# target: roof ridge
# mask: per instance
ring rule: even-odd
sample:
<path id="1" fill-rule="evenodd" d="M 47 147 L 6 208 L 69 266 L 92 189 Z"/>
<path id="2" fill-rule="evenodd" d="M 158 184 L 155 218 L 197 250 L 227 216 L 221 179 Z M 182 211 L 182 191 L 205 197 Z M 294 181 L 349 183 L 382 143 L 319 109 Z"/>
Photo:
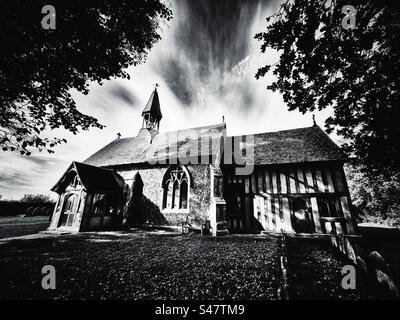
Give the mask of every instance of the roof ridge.
<path id="1" fill-rule="evenodd" d="M 72 162 L 76 168 L 76 163 L 79 166 L 85 166 L 94 168 L 108 171 L 113 172 L 115 172 L 112 169 L 106 168 L 101 167 L 89 164 L 82 162 L 76 161 L 72 161 Z"/>
<path id="2" fill-rule="evenodd" d="M 320 126 L 310 126 L 298 128 L 254 134 L 255 151 L 255 164 L 269 164 L 326 161 L 346 160 L 340 148 Z M 146 162 L 150 156 L 157 154 L 158 160 L 162 157 L 177 156 L 175 148 L 196 148 L 199 157 L 203 151 L 198 150 L 198 142 L 190 132 L 190 130 L 201 135 L 211 136 L 212 139 L 225 135 L 224 131 L 226 127 L 225 122 L 211 125 L 164 132 L 157 135 L 160 139 L 154 139 L 152 144 L 149 144 L 146 138 L 142 136 L 131 137 L 117 140 L 100 150 L 83 162 L 96 166 L 113 166 Z M 164 141 L 170 133 L 179 135 L 177 141 L 173 141 L 173 148 L 171 149 L 168 141 Z M 208 150 L 206 154 L 210 155 L 212 151 Z M 148 150 L 152 153 L 148 155 L 146 150 Z M 220 130 L 212 130 L 214 127 Z M 244 137 L 244 135 L 240 135 L 237 137 Z"/>
<path id="3" fill-rule="evenodd" d="M 247 135 L 259 135 L 273 133 L 280 133 L 299 130 L 305 129 L 309 129 L 317 127 L 324 132 L 318 125 L 314 126 L 302 127 L 297 128 L 274 131 L 271 131 L 255 133 L 242 134 L 229 136 L 227 137 L 237 137 Z"/>
<path id="4" fill-rule="evenodd" d="M 194 129 L 192 130 L 203 129 L 214 127 L 217 127 L 222 126 L 226 127 L 226 123 L 224 122 L 219 123 L 205 126 L 201 126 L 193 127 L 182 129 L 172 131 L 160 132 L 158 133 L 161 134 L 175 132 L 184 131 Z"/>
<path id="5" fill-rule="evenodd" d="M 193 127 L 182 129 L 170 131 L 166 131 L 158 132 L 157 135 L 159 135 L 177 132 L 185 131 L 189 130 L 208 129 L 214 127 L 224 126 L 226 129 L 226 123 L 222 123 L 224 122 L 220 123 L 204 126 Z M 131 136 L 129 137 L 121 138 L 117 138 L 110 142 L 111 143 L 112 143 L 117 140 L 121 141 L 123 140 L 134 139 L 138 136 Z M 146 129 L 140 129 L 143 130 L 148 130 Z M 107 146 L 106 144 L 105 148 Z"/>

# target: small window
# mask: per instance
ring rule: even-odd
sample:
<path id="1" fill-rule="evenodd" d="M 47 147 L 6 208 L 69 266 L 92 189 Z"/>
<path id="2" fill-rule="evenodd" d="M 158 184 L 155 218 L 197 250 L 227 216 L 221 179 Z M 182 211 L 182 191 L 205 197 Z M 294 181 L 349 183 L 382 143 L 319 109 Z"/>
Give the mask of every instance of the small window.
<path id="1" fill-rule="evenodd" d="M 320 216 L 323 217 L 340 217 L 338 204 L 336 200 L 337 199 L 320 199 Z"/>
<path id="2" fill-rule="evenodd" d="M 216 209 L 216 220 L 218 221 L 222 221 L 227 219 L 226 210 L 226 205 L 222 204 L 217 204 Z"/>
<path id="3" fill-rule="evenodd" d="M 309 212 L 307 204 L 305 200 L 301 198 L 297 198 L 299 199 L 295 199 L 293 203 L 293 210 L 295 218 L 298 219 L 302 220 L 309 219 Z"/>
<path id="4" fill-rule="evenodd" d="M 66 198 L 64 206 L 64 212 L 72 212 L 76 211 L 76 208 L 75 208 L 77 204 L 78 196 L 75 194 L 70 194 L 72 195 L 68 195 Z"/>
<path id="5" fill-rule="evenodd" d="M 188 188 L 188 184 L 186 180 L 183 180 L 180 186 L 180 194 L 181 194 L 179 207 L 182 208 L 187 208 L 187 204 Z"/>
<path id="6" fill-rule="evenodd" d="M 217 197 L 223 197 L 223 177 L 221 176 L 214 176 L 214 196 Z"/>
<path id="7" fill-rule="evenodd" d="M 111 208 L 109 200 L 106 194 L 95 194 L 91 196 L 93 197 L 88 197 L 88 201 L 92 201 L 87 203 L 88 209 L 89 207 L 88 213 L 91 214 L 97 215 L 106 214 L 110 214 L 111 210 Z"/>
<path id="8" fill-rule="evenodd" d="M 172 204 L 172 208 L 177 209 L 179 209 L 180 191 L 180 184 L 178 180 L 175 180 L 175 181 L 173 185 L 173 191 Z"/>
<path id="9" fill-rule="evenodd" d="M 308 201 L 305 201 L 307 200 L 302 198 L 298 198 L 293 201 L 293 226 L 294 230 L 298 233 L 310 233 L 314 232 L 314 227 L 311 212 L 310 214 L 311 209 L 308 205 Z"/>

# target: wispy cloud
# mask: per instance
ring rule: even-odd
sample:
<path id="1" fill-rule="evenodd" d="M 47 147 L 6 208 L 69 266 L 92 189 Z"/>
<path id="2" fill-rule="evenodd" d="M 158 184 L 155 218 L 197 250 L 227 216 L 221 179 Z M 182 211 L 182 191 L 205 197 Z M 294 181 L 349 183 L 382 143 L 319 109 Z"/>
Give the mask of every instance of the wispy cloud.
<path id="1" fill-rule="evenodd" d="M 26 193 L 43 193 L 48 194 L 52 183 L 57 181 L 57 176 L 62 168 L 65 167 L 68 162 L 69 161 L 58 159 L 56 157 L 44 155 L 37 155 L 29 157 L 25 156 L 17 155 L 10 153 L 2 153 L 0 156 L 0 194 L 4 196 L 17 199 Z"/>
<path id="2" fill-rule="evenodd" d="M 96 129 L 80 133 L 75 136 L 62 130 L 57 130 L 47 133 L 48 135 L 65 137 L 69 143 L 57 147 L 55 154 L 34 153 L 31 157 L 24 157 L 14 153 L 0 153 L 0 195 L 17 198 L 28 192 L 50 193 L 49 189 L 58 179 L 72 161 L 83 161 L 93 153 L 116 138 L 116 133 L 121 132 L 123 136 L 133 136 L 137 134 L 142 123 L 141 112 L 150 95 L 155 83 L 160 83 L 159 94 L 163 116 L 160 129 L 166 131 L 218 123 L 224 114 L 229 134 L 255 133 L 312 125 L 311 116 L 288 111 L 280 94 L 265 90 L 267 83 L 272 80 L 272 75 L 258 81 L 253 77 L 258 67 L 278 60 L 280 54 L 271 51 L 261 55 L 259 51 L 259 43 L 253 38 L 255 33 L 265 29 L 265 18 L 277 10 L 281 0 L 175 0 L 173 4 L 174 18 L 168 26 L 163 26 L 163 38 L 149 53 L 148 61 L 144 65 L 128 68 L 131 79 L 115 79 L 105 82 L 103 86 L 94 83 L 90 85 L 90 94 L 84 95 L 71 91 L 80 111 L 97 117 L 106 128 L 102 130 Z M 317 114 L 317 120 L 322 124 L 327 113 Z"/>

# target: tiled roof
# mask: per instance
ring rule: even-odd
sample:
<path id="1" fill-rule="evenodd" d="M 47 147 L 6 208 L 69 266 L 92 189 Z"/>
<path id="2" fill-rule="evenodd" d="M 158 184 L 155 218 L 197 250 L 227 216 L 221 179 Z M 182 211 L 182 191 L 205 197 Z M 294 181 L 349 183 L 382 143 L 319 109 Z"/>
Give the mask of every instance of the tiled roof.
<path id="1" fill-rule="evenodd" d="M 285 164 L 307 162 L 346 160 L 346 156 L 341 150 L 319 126 L 315 126 L 274 132 L 261 133 L 254 135 L 254 164 L 258 165 L 267 164 Z M 243 147 L 247 148 L 251 145 L 246 140 L 245 136 L 242 135 Z"/>
<path id="2" fill-rule="evenodd" d="M 142 129 L 137 137 L 114 140 L 83 162 L 95 166 L 110 166 L 143 163 L 149 161 L 170 159 L 179 156 L 184 151 L 193 156 L 200 156 L 215 155 L 215 150 L 210 143 L 208 148 L 201 150 L 201 139 L 210 139 L 211 142 L 220 140 L 225 134 L 226 124 L 222 123 L 216 125 L 155 134 L 146 129 Z M 308 162 L 345 160 L 346 156 L 340 149 L 318 125 L 310 127 L 273 132 L 254 134 L 254 164 L 258 165 L 267 164 L 278 164 Z M 243 142 L 241 147 L 250 148 L 250 140 L 243 136 L 237 136 Z"/>
<path id="3" fill-rule="evenodd" d="M 117 173 L 112 170 L 105 169 L 77 162 L 72 162 L 72 163 L 64 174 L 51 190 L 61 194 L 65 189 L 70 182 L 70 175 L 71 169 L 75 170 L 78 176 L 80 181 L 87 191 L 92 192 L 105 193 L 109 194 L 114 193 L 122 193 L 124 186 L 124 181 L 122 177 Z"/>
<path id="4" fill-rule="evenodd" d="M 84 163 L 96 166 L 110 166 L 131 164 L 157 160 L 160 161 L 173 158 L 182 158 L 182 153 L 186 153 L 192 156 L 200 156 L 215 155 L 214 149 L 211 144 L 216 141 L 220 141 L 221 137 L 225 135 L 226 123 L 221 123 L 214 125 L 187 129 L 176 131 L 160 133 L 157 134 L 153 131 L 142 129 L 136 137 L 117 139 L 113 141 L 88 158 Z M 205 150 L 201 149 L 201 143 L 202 139 L 206 139 L 211 142 Z"/>

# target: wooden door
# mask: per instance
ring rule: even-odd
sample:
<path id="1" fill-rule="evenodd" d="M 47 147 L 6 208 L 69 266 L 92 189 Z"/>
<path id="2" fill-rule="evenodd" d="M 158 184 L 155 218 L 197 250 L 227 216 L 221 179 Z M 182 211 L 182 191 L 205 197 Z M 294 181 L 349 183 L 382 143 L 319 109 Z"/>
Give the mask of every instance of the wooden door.
<path id="1" fill-rule="evenodd" d="M 244 186 L 241 184 L 236 184 L 232 183 L 226 185 L 225 192 L 225 198 L 227 206 L 227 226 L 230 233 L 244 233 L 246 230 L 245 207 L 244 200 Z"/>
<path id="2" fill-rule="evenodd" d="M 75 193 L 72 193 L 65 196 L 64 203 L 58 227 L 67 228 L 71 228 L 73 225 L 77 211 L 79 199 L 79 195 Z"/>

